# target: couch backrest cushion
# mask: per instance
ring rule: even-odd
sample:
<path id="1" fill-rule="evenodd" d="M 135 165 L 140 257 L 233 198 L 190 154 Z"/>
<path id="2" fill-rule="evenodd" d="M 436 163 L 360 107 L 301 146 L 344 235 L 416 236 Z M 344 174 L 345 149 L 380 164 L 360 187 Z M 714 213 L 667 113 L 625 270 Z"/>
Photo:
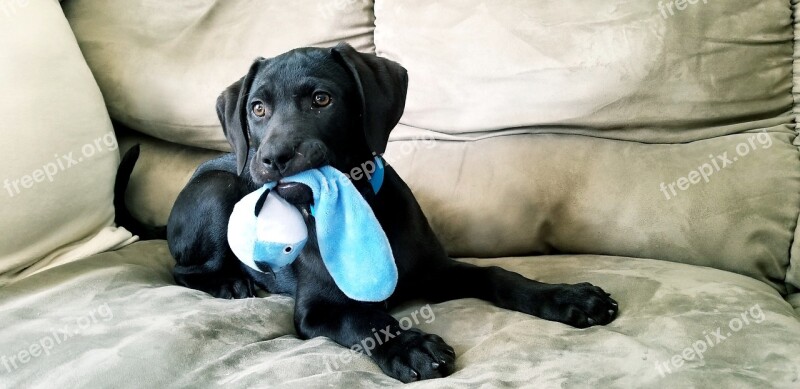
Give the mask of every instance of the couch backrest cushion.
<path id="1" fill-rule="evenodd" d="M 113 222 L 112 189 L 118 158 L 117 144 L 101 94 L 85 62 L 57 0 L 42 0 L 26 2 L 7 2 L 0 12 L 0 123 L 2 129 L 0 179 L 0 284 L 58 258 L 90 255 L 97 252 L 83 243 L 91 241 L 93 247 L 113 247 L 131 235 L 107 233 Z"/>
<path id="2" fill-rule="evenodd" d="M 410 184 L 451 254 L 463 256 L 521 255 L 527 253 L 591 253 L 663 259 L 719 268 L 753 276 L 783 291 L 800 203 L 800 159 L 795 140 L 792 91 L 793 25 L 789 0 L 695 1 L 586 1 L 574 0 L 485 2 L 481 0 L 382 0 L 376 4 L 375 52 L 403 64 L 409 71 L 409 97 L 387 157 Z M 800 287 L 800 272 L 792 278 Z"/>
<path id="3" fill-rule="evenodd" d="M 393 136 L 390 160 L 408 181 L 451 253 L 463 256 L 518 255 L 545 252 L 572 252 L 647 257 L 711 266 L 754 276 L 784 291 L 792 237 L 800 210 L 800 165 L 792 114 L 792 21 L 789 0 L 623 2 L 618 0 L 580 1 L 381 0 L 375 4 L 375 51 L 406 66 L 411 82 L 405 114 Z M 241 74 L 254 56 L 269 56 L 302 45 L 327 45 L 346 39 L 362 50 L 371 50 L 371 2 L 341 1 L 252 4 L 244 1 L 196 0 L 178 3 L 71 0 L 64 5 L 83 49 L 107 96 L 111 114 L 131 127 L 163 139 L 222 150 L 228 149 L 213 110 L 214 97 Z M 424 136 L 470 142 L 422 142 L 414 137 Z"/>
<path id="4" fill-rule="evenodd" d="M 258 56 L 270 57 L 300 46 L 332 46 L 341 41 L 347 41 L 359 50 L 372 51 L 373 14 L 371 1 L 314 0 L 282 1 L 220 0 L 152 1 L 133 2 L 124 0 L 96 1 L 92 0 L 71 0 L 64 3 L 64 9 L 86 58 L 105 96 L 111 117 L 136 130 L 173 142 L 221 150 L 229 150 L 214 110 L 216 98 L 224 89 L 245 74 L 251 62 Z"/>
<path id="5" fill-rule="evenodd" d="M 384 0 L 377 2 L 375 40 L 377 53 L 405 65 L 409 72 L 409 95 L 401 124 L 466 137 L 523 129 L 588 133 L 594 136 L 650 142 L 685 142 L 741 131 L 726 124 L 772 119 L 791 110 L 792 19 L 788 0 L 681 1 L 553 0 L 532 2 L 524 0 L 489 2 L 482 0 Z M 760 127 L 777 124 L 773 121 Z"/>
<path id="6" fill-rule="evenodd" d="M 796 134 L 785 127 L 682 144 L 655 145 L 568 135 L 517 135 L 466 142 L 395 141 L 391 143 L 386 158 L 411 187 L 434 228 L 451 255 L 487 257 L 564 253 L 600 254 L 668 260 L 729 270 L 759 279 L 783 292 L 800 199 L 800 166 L 797 148 L 791 143 Z"/>
<path id="7" fill-rule="evenodd" d="M 791 7 L 793 12 L 794 28 L 794 54 L 793 58 L 794 80 L 793 91 L 794 102 L 795 132 L 800 126 L 800 1 L 796 0 L 792 0 Z M 790 255 L 791 261 L 787 272 L 787 276 L 786 280 L 791 292 L 795 293 L 800 291 L 800 219 L 796 224 L 795 233 Z M 800 139 L 795 138 L 794 145 L 800 147 Z M 800 218 L 800 213 L 797 217 Z"/>

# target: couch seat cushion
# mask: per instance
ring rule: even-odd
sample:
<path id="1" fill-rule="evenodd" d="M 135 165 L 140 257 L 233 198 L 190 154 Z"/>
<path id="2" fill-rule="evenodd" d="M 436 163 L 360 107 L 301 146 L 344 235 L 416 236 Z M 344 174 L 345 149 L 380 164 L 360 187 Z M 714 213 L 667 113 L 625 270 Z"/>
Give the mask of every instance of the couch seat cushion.
<path id="1" fill-rule="evenodd" d="M 714 269 L 661 261 L 597 256 L 546 256 L 540 257 L 469 260 L 479 264 L 496 264 L 547 282 L 593 282 L 613 294 L 621 304 L 620 318 L 608 326 L 582 330 L 501 309 L 478 300 L 466 299 L 425 306 L 425 302 L 411 302 L 393 312 L 400 318 L 417 317 L 418 328 L 442 335 L 456 350 L 458 357 L 455 375 L 444 379 L 417 383 L 414 387 L 542 386 L 546 387 L 796 387 L 800 373 L 800 321 L 790 305 L 766 284 L 743 276 Z M 11 387 L 49 386 L 54 387 L 302 387 L 306 388 L 400 386 L 399 382 L 387 377 L 365 356 L 348 356 L 343 348 L 323 337 L 301 342 L 295 335 L 292 322 L 293 300 L 282 296 L 236 300 L 215 299 L 206 294 L 174 285 L 169 272 L 173 262 L 163 241 L 140 242 L 128 247 L 42 272 L 5 288 L 0 296 L 0 317 L 3 382 Z"/>

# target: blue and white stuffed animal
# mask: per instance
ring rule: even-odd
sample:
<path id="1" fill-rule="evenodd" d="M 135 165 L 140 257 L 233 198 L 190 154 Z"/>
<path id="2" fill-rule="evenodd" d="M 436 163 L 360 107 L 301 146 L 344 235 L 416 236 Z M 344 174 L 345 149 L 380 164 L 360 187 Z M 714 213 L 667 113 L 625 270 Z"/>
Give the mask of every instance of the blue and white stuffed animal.
<path id="1" fill-rule="evenodd" d="M 262 272 L 280 268 L 290 264 L 297 258 L 305 245 L 308 237 L 307 226 L 303 217 L 296 207 L 286 201 L 275 193 L 271 192 L 272 184 L 263 187 L 247 195 L 236 204 L 229 220 L 228 237 L 229 244 L 237 258 L 251 269 Z"/>
<path id="2" fill-rule="evenodd" d="M 387 237 L 370 207 L 347 176 L 330 166 L 324 166 L 318 169 L 307 170 L 291 177 L 284 178 L 281 182 L 298 182 L 308 186 L 313 194 L 312 214 L 315 218 L 317 242 L 324 264 L 340 290 L 348 297 L 356 301 L 375 302 L 386 300 L 396 288 L 398 276 L 397 269 Z M 270 183 L 246 196 L 235 205 L 228 227 L 228 239 L 230 246 L 237 258 L 253 270 L 265 272 L 289 265 L 299 256 L 308 238 L 308 231 L 303 217 L 296 207 L 290 204 L 271 190 L 277 183 Z M 376 194 L 383 181 L 383 162 L 377 157 L 375 171 L 369 180 Z"/>

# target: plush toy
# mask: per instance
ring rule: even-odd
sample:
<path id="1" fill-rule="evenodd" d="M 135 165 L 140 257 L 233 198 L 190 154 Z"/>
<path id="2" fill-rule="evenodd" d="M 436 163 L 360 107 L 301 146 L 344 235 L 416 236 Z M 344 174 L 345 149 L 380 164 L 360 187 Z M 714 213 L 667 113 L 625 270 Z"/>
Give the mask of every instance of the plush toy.
<path id="1" fill-rule="evenodd" d="M 281 182 L 296 182 L 308 185 L 313 195 L 312 215 L 315 219 L 317 241 L 323 262 L 338 287 L 346 296 L 356 301 L 375 302 L 386 300 L 393 292 L 397 284 L 398 273 L 387 237 L 370 207 L 347 176 L 330 166 L 324 166 L 318 169 L 308 170 L 291 177 L 284 178 Z M 246 196 L 235 205 L 228 226 L 228 239 L 230 246 L 237 258 L 253 270 L 265 272 L 289 265 L 298 257 L 308 238 L 308 228 L 302 215 L 297 208 L 272 191 L 277 183 L 269 183 L 258 190 Z M 376 194 L 383 181 L 383 164 L 378 156 L 375 161 L 377 167 L 369 180 Z"/>
<path id="2" fill-rule="evenodd" d="M 308 238 L 307 226 L 303 217 L 296 207 L 285 200 L 271 190 L 276 184 L 271 183 L 247 195 L 236 204 L 229 221 L 228 236 L 229 244 L 238 259 L 252 269 L 262 272 L 283 267 L 293 262 L 300 254 Z"/>

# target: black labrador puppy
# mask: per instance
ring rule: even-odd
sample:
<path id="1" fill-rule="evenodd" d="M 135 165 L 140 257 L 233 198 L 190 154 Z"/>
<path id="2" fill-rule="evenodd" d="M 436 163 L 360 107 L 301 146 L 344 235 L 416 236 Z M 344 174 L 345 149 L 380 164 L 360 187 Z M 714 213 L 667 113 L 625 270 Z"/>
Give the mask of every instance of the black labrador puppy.
<path id="1" fill-rule="evenodd" d="M 374 328 L 391 335 L 370 354 L 384 372 L 404 382 L 447 376 L 454 371 L 455 351 L 438 336 L 412 329 L 404 330 L 386 310 L 408 299 L 423 299 L 435 302 L 464 298 L 480 298 L 501 307 L 582 328 L 610 323 L 617 315 L 618 304 L 600 288 L 587 283 L 574 285 L 541 283 L 495 266 L 481 267 L 455 261 L 447 255 L 407 185 L 390 166 L 386 166 L 383 187 L 375 194 L 366 179 L 352 181 L 368 202 L 389 239 L 399 273 L 399 284 L 388 302 L 368 303 L 348 299 L 337 287 L 326 270 L 313 237 L 313 217 L 309 217 L 309 240 L 298 259 L 289 266 L 266 274 L 253 271 L 236 259 L 226 240 L 228 219 L 236 202 L 265 183 L 328 164 L 347 174 L 385 151 L 389 134 L 398 122 L 404 109 L 408 81 L 406 70 L 397 63 L 369 54 L 360 53 L 344 43 L 330 49 L 300 48 L 270 59 L 258 58 L 244 77 L 226 89 L 217 100 L 217 113 L 234 153 L 202 164 L 177 199 L 167 225 L 168 246 L 177 263 L 173 274 L 178 283 L 223 298 L 253 297 L 254 285 L 272 293 L 289 294 L 295 298 L 295 328 L 301 338 L 325 336 L 348 348 L 374 335 Z M 293 185 L 277 186 L 278 193 L 303 209 L 306 196 Z"/>

